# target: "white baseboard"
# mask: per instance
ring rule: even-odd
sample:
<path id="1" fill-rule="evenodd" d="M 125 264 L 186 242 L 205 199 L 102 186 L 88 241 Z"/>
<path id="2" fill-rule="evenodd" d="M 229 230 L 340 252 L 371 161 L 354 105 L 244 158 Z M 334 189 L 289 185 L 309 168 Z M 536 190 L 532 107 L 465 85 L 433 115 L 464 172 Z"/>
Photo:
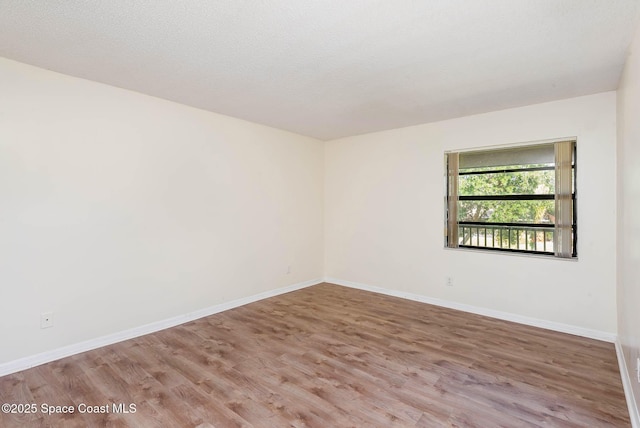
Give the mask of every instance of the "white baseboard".
<path id="1" fill-rule="evenodd" d="M 615 341 L 616 352 L 620 369 L 620 373 L 631 421 L 632 428 L 640 428 L 640 412 L 637 405 L 637 401 L 635 399 L 632 384 L 632 380 L 629 373 L 626 362 L 622 346 L 619 340 Z"/>
<path id="2" fill-rule="evenodd" d="M 216 305 L 189 313 L 100 337 L 49 351 L 0 364 L 0 377 L 66 357 L 123 341 L 169 328 L 204 317 L 271 297 L 297 290 L 321 283 L 323 279 L 315 279 L 271 290 L 251 296 Z"/>
<path id="3" fill-rule="evenodd" d="M 411 300 L 462 311 L 518 323 L 560 332 L 604 341 L 612 343 L 616 342 L 616 334 L 612 333 L 589 329 L 577 326 L 528 317 L 506 312 L 499 311 L 426 296 L 378 287 L 360 283 L 330 277 L 326 277 L 325 282 L 331 283 L 339 285 Z"/>

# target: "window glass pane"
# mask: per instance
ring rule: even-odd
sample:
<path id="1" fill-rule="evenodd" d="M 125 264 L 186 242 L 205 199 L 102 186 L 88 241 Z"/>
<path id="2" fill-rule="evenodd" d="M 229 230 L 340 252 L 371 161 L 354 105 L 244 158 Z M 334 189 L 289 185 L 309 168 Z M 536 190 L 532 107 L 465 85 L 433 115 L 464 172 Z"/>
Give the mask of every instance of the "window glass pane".
<path id="1" fill-rule="evenodd" d="M 459 175 L 459 196 L 499 195 L 554 194 L 555 190 L 555 172 L 552 170 L 543 170 L 541 171 L 524 171 L 504 173 L 496 173 L 473 175 Z"/>
<path id="2" fill-rule="evenodd" d="M 555 210 L 555 205 L 554 200 L 538 200 L 532 201 L 526 200 L 524 201 L 458 201 L 458 221 L 487 222 L 520 223 L 554 224 L 555 220 L 554 214 Z"/>
<path id="3" fill-rule="evenodd" d="M 576 158 L 575 153 L 575 141 L 559 141 L 552 143 L 547 143 L 496 149 L 476 150 L 456 153 L 456 176 L 448 175 L 447 220 L 447 245 L 452 247 L 485 248 L 498 250 L 548 254 L 563 257 L 571 255 L 565 249 L 572 250 L 575 258 L 575 200 L 566 199 L 569 188 L 575 197 Z M 560 183 L 562 177 L 562 189 L 556 188 Z M 567 243 L 567 236 L 574 239 Z M 453 179 L 455 187 L 450 186 Z"/>
<path id="4" fill-rule="evenodd" d="M 458 225 L 459 246 L 466 246 L 507 250 L 515 250 L 545 253 L 554 253 L 554 230 L 553 226 L 546 228 L 534 228 L 523 226 L 514 227 L 512 226 L 497 226 L 489 224 L 483 225 Z"/>

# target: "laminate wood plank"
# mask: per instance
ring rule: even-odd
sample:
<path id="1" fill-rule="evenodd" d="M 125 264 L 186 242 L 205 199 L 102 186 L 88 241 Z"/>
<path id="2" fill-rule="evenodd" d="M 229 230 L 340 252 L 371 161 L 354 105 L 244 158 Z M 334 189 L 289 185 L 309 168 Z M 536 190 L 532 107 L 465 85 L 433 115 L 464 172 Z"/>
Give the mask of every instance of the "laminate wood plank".
<path id="1" fill-rule="evenodd" d="M 305 377 L 314 381 L 311 390 L 318 398 L 327 402 L 342 414 L 349 415 L 357 420 L 356 426 L 412 426 L 420 416 L 419 412 L 397 401 L 390 403 L 386 400 L 376 400 L 376 395 L 382 390 L 372 385 L 358 386 L 341 384 L 340 379 L 344 378 L 344 374 L 339 374 L 321 362 L 314 364 L 295 364 L 296 358 L 291 358 L 291 365 L 295 365 L 297 371 L 302 372 Z M 366 401 L 366 406 L 359 405 L 361 401 Z"/>
<path id="2" fill-rule="evenodd" d="M 33 403 L 36 403 L 41 410 L 43 405 L 52 406 L 63 406 L 71 404 L 71 399 L 64 390 L 63 385 L 56 381 L 52 370 L 47 370 L 42 367 L 36 367 L 30 375 L 30 380 L 32 383 L 31 391 L 33 396 Z M 54 426 L 66 426 L 74 428 L 87 426 L 89 422 L 85 416 L 77 413 L 70 414 L 66 413 L 60 413 L 48 415 L 41 412 L 37 414 L 37 422 L 32 420 L 24 426 L 49 426 L 50 423 Z"/>
<path id="3" fill-rule="evenodd" d="M 217 428 L 244 427 L 630 427 L 614 347 L 607 343 L 383 295 L 324 283 L 236 308 L 166 330 L 91 351 L 0 378 L 0 401 L 11 403 L 88 404 L 135 403 L 136 413 L 30 415 L 0 414 L 0 427 L 155 427 L 159 426 Z"/>

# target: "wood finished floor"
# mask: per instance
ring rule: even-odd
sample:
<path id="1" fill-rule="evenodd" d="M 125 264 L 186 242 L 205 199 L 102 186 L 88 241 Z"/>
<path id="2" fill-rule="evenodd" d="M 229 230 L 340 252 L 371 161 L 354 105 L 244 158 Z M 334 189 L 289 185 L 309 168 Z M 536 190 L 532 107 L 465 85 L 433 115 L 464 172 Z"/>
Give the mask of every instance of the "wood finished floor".
<path id="1" fill-rule="evenodd" d="M 46 416 L 41 413 L 20 416 L 0 413 L 0 427 L 62 426 L 66 427 L 311 427 L 626 427 L 630 425 L 613 344 L 544 330 L 396 298 L 328 284 L 321 284 L 200 319 L 180 326 L 71 357 L 0 378 L 0 403 L 29 403 L 59 405 L 134 403 L 137 408 L 134 414 L 79 414 Z"/>

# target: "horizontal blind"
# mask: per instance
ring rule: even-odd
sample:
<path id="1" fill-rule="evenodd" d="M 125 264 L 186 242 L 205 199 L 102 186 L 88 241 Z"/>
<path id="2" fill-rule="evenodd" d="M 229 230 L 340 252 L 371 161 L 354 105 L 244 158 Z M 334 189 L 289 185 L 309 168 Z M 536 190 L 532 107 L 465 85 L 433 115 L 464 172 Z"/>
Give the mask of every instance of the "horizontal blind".
<path id="1" fill-rule="evenodd" d="M 553 164 L 555 160 L 554 143 L 547 143 L 531 146 L 477 151 L 459 152 L 459 169 L 490 167 L 538 164 Z"/>

